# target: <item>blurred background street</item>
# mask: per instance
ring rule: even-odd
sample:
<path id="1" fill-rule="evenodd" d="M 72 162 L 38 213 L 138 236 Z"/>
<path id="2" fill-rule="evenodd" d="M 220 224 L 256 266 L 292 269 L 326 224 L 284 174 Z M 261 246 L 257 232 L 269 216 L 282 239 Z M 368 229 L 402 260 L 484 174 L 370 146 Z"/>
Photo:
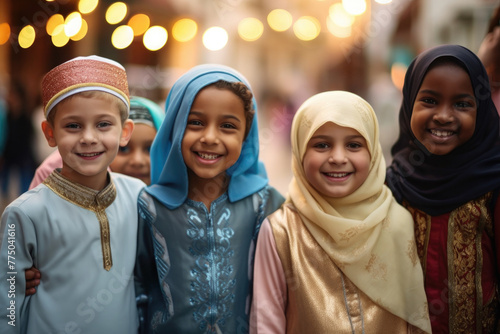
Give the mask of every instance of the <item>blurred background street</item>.
<path id="1" fill-rule="evenodd" d="M 43 118 L 40 95 L 40 81 L 44 74 L 55 66 L 76 56 L 99 55 L 121 62 L 127 70 L 131 94 L 146 97 L 163 105 L 170 88 L 177 78 L 193 66 L 204 63 L 217 63 L 232 66 L 248 78 L 256 95 L 260 127 L 261 157 L 267 168 L 271 184 L 285 195 L 290 178 L 289 129 L 294 112 L 303 101 L 312 95 L 325 90 L 347 90 L 362 96 L 375 108 L 380 124 L 382 144 L 388 163 L 390 147 L 398 136 L 397 116 L 401 99 L 400 90 L 407 66 L 416 55 L 427 48 L 441 44 L 462 44 L 476 53 L 487 29 L 488 21 L 500 1 L 486 0 L 274 0 L 130 0 L 119 2 L 108 0 L 0 0 L 0 174 L 2 187 L 0 211 L 24 190 L 26 178 L 30 180 L 35 167 L 52 151 L 41 134 L 40 123 Z M 6 116 L 10 111 L 30 120 L 23 125 L 7 126 Z M 7 130 L 16 130 L 15 145 L 5 146 Z M 21 165 L 7 173 L 6 164 L 15 160 Z"/>

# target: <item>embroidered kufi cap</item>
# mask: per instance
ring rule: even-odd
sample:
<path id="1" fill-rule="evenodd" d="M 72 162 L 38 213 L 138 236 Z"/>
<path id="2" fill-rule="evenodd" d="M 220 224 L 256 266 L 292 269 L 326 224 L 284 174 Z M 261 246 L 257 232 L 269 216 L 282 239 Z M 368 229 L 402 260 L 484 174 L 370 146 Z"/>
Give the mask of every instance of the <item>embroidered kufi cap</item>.
<path id="1" fill-rule="evenodd" d="M 64 99 L 70 96 L 81 92 L 97 90 L 109 93 L 121 99 L 126 105 L 128 110 L 130 108 L 129 93 L 126 72 L 124 67 L 116 61 L 102 57 L 93 55 L 85 57 L 77 57 L 62 64 L 54 68 L 46 74 L 42 80 L 42 97 L 45 117 L 47 117 L 52 109 L 60 102 Z"/>

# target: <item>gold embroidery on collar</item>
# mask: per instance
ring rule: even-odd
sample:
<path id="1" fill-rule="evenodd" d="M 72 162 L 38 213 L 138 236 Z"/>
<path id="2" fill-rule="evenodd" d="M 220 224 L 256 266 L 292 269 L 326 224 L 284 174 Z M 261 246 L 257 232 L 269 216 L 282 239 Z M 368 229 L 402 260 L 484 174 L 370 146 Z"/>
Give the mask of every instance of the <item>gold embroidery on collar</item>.
<path id="1" fill-rule="evenodd" d="M 105 210 L 108 206 L 112 204 L 116 197 L 116 189 L 112 180 L 102 191 L 97 191 L 92 189 L 72 182 L 61 175 L 59 171 L 54 171 L 46 179 L 43 183 L 55 193 L 62 198 L 74 204 L 83 208 L 94 212 L 100 224 L 101 242 L 103 257 L 103 268 L 108 271 L 112 268 L 112 258 L 110 242 L 110 233 L 109 222 Z"/>

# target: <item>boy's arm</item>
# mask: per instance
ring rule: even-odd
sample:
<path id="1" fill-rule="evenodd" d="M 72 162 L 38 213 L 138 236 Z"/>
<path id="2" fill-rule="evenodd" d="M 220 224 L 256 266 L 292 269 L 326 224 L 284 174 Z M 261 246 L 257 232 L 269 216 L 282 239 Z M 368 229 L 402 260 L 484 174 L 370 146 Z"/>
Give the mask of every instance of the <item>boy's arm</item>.
<path id="1" fill-rule="evenodd" d="M 33 266 L 34 255 L 36 252 L 36 238 L 33 223 L 29 217 L 21 210 L 15 206 L 7 208 L 4 212 L 1 219 L 1 226 L 3 234 L 0 246 L 0 323 L 0 333 L 21 333 L 21 327 L 25 327 L 28 314 L 24 309 L 27 307 L 27 300 L 25 294 L 26 289 L 25 270 Z"/>

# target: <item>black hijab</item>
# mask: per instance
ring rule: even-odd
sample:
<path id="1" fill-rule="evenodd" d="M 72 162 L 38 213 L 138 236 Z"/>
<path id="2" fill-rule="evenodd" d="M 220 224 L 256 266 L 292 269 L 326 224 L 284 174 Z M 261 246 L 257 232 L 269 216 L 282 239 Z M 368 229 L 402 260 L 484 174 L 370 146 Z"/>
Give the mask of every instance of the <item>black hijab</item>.
<path id="1" fill-rule="evenodd" d="M 449 212 L 467 202 L 500 187 L 500 153 L 499 116 L 491 98 L 491 93 L 486 71 L 478 57 L 467 48 L 457 45 L 443 45 L 427 50 L 414 59 L 407 70 L 403 90 L 403 100 L 399 116 L 400 136 L 392 148 L 393 161 L 387 170 L 387 183 L 399 203 L 405 200 L 412 206 L 434 216 Z M 441 57 L 446 57 L 459 64 L 468 72 L 477 102 L 477 111 L 475 131 L 470 140 L 446 155 L 433 155 L 415 137 L 410 128 L 410 123 L 413 105 L 422 82 L 431 64 Z"/>

